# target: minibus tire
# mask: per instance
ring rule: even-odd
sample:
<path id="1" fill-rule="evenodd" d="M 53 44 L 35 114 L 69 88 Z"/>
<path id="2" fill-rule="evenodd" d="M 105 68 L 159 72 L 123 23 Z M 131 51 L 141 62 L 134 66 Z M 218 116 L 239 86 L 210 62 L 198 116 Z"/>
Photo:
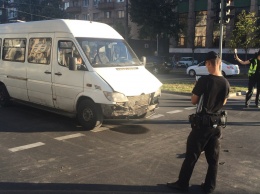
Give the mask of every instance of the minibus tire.
<path id="1" fill-rule="evenodd" d="M 103 122 L 103 116 L 102 111 L 100 105 L 94 103 L 92 100 L 88 99 L 85 99 L 81 101 L 78 107 L 77 116 L 78 119 L 80 123 L 85 130 L 92 130 L 101 126 Z"/>
<path id="2" fill-rule="evenodd" d="M 1 107 L 5 107 L 9 105 L 10 105 L 10 97 L 8 92 L 5 86 L 6 85 L 1 84 L 0 87 L 0 105 Z"/>

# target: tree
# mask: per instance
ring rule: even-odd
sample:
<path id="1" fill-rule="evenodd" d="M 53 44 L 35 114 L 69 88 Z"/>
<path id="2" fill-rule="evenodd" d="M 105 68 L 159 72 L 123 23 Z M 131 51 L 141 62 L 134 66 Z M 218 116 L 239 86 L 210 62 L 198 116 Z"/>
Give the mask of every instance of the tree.
<path id="1" fill-rule="evenodd" d="M 177 5 L 178 1 L 176 0 L 130 0 L 129 11 L 131 21 L 135 23 L 139 26 L 139 37 L 142 39 L 146 38 L 155 39 L 159 34 L 163 38 L 168 38 L 169 36 L 176 37 L 178 36 L 178 28 L 179 30 L 178 23 L 177 12 L 174 11 Z"/>
<path id="2" fill-rule="evenodd" d="M 66 12 L 62 9 L 63 5 L 63 0 L 44 0 L 42 1 L 41 2 L 41 6 L 42 8 L 40 13 L 44 16 L 48 16 L 52 18 L 66 18 Z"/>
<path id="3" fill-rule="evenodd" d="M 120 22 L 114 22 L 114 24 L 112 26 L 120 35 L 124 37 L 125 35 L 125 29 L 126 31 L 124 24 L 123 24 Z M 127 31 L 128 34 L 130 34 L 131 28 L 132 27 L 128 26 Z M 132 37 L 127 37 L 130 38 Z"/>
<path id="4" fill-rule="evenodd" d="M 63 4 L 62 0 L 21 0 L 19 1 L 15 0 L 15 4 L 17 4 L 18 12 L 18 18 L 19 20 L 28 21 L 33 21 L 49 19 L 60 18 L 66 18 L 66 14 L 64 10 L 62 8 Z"/>
<path id="5" fill-rule="evenodd" d="M 248 15 L 244 9 L 238 16 L 237 18 L 237 22 L 235 24 L 235 28 L 232 34 L 232 36 L 229 44 L 231 48 L 242 48 L 245 50 L 246 58 L 247 59 L 248 48 L 254 48 L 258 43 L 259 45 L 259 39 L 257 38 L 259 30 L 259 25 L 258 27 L 257 22 L 258 18 L 257 18 L 255 13 L 253 12 L 249 12 Z"/>

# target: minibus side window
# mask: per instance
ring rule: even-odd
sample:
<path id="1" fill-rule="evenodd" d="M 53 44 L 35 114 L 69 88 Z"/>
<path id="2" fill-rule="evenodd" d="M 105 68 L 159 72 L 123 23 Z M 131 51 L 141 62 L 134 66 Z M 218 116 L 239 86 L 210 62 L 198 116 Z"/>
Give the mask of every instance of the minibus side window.
<path id="1" fill-rule="evenodd" d="M 25 61 L 25 57 L 26 39 L 24 38 L 6 38 L 5 40 L 4 38 L 3 51 L 2 59 L 6 61 L 23 62 Z"/>
<path id="2" fill-rule="evenodd" d="M 77 69 L 80 70 L 86 70 L 85 65 L 82 59 L 82 58 L 73 42 L 64 40 L 58 42 L 58 61 L 59 65 L 63 66 L 68 68 L 69 66 L 69 60 L 73 58 L 76 58 L 77 60 Z"/>
<path id="3" fill-rule="evenodd" d="M 51 51 L 52 39 L 50 38 L 30 38 L 29 42 L 28 57 L 28 61 L 29 63 L 44 64 L 50 64 Z"/>

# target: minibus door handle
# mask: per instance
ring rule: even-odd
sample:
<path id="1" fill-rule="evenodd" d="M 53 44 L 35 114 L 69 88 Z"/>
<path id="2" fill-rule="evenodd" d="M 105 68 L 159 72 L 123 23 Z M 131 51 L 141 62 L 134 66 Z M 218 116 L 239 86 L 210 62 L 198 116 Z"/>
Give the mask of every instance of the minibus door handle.
<path id="1" fill-rule="evenodd" d="M 43 73 L 47 74 L 51 74 L 51 72 L 47 70 Z"/>
<path id="2" fill-rule="evenodd" d="M 61 76 L 62 75 L 59 71 L 58 73 L 55 73 L 55 75 Z"/>

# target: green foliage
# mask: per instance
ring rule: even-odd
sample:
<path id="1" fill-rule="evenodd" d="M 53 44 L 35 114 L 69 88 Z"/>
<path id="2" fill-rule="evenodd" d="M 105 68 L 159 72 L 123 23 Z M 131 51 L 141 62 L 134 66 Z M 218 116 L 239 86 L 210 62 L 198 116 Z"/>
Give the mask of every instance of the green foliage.
<path id="1" fill-rule="evenodd" d="M 113 28 L 122 36 L 125 37 L 125 28 L 124 24 L 123 24 L 120 22 L 116 22 L 113 24 Z M 128 30 L 128 34 L 130 34 L 131 28 L 129 25 L 127 29 Z M 127 37 L 130 38 L 132 37 Z"/>
<path id="2" fill-rule="evenodd" d="M 164 37 L 173 36 L 173 37 L 178 35 L 179 28 L 177 14 L 174 10 L 176 8 L 178 1 L 176 0 L 130 0 L 130 4 L 129 11 L 131 21 L 137 24 L 140 28 L 139 35 L 141 39 L 147 38 L 154 39 L 158 34 Z"/>
<path id="3" fill-rule="evenodd" d="M 66 18 L 66 14 L 64 10 L 60 8 L 62 8 L 63 4 L 62 0 L 19 0 L 21 1 L 16 0 L 15 2 L 19 11 L 18 12 L 18 18 L 19 20 L 28 21 L 33 21 L 50 19 L 59 18 Z"/>
<path id="4" fill-rule="evenodd" d="M 237 22 L 235 24 L 235 28 L 232 34 L 232 37 L 230 41 L 230 47 L 233 48 L 243 48 L 246 52 L 247 53 L 248 48 L 253 48 L 259 44 L 259 38 L 256 37 L 259 35 L 259 26 L 257 26 L 257 22 L 258 18 L 257 18 L 255 13 L 253 12 L 249 12 L 248 15 L 244 9 L 238 16 L 237 18 Z"/>

